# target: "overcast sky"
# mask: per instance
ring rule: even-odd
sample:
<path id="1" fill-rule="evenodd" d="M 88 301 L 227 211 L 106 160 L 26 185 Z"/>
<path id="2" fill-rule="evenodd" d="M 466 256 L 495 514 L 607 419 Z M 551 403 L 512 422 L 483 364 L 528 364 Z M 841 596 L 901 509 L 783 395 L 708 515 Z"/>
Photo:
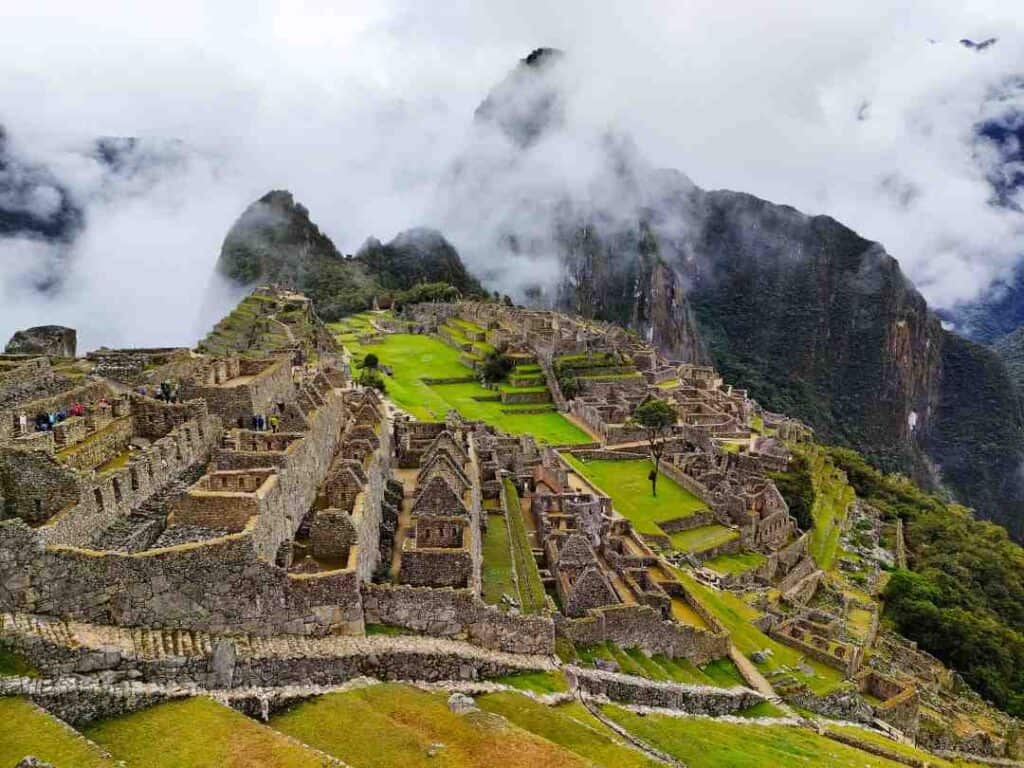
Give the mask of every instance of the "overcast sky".
<path id="1" fill-rule="evenodd" d="M 438 182 L 466 147 L 475 106 L 520 58 L 539 45 L 568 50 L 576 86 L 568 127 L 583 137 L 610 127 L 631 135 L 650 164 L 681 169 L 700 187 L 740 189 L 812 213 L 828 213 L 885 245 L 935 306 L 970 297 L 1004 273 L 1024 251 L 1022 215 L 990 205 L 992 155 L 973 135 L 973 126 L 1016 101 L 1024 113 L 1024 88 L 1008 86 L 1024 75 L 1024 3 L 989 0 L 970 2 L 763 2 L 697 1 L 325 2 L 69 2 L 0 0 L 0 121 L 19 155 L 49 164 L 86 204 L 87 226 L 68 263 L 69 288 L 53 302 L 27 296 L 20 286 L 32 262 L 46 256 L 34 242 L 0 240 L 0 336 L 31 323 L 64 322 L 82 328 L 84 345 L 192 343 L 200 304 L 211 301 L 215 315 L 227 300 L 211 286 L 211 274 L 223 235 L 244 206 L 271 188 L 289 188 L 343 251 L 352 252 L 370 234 L 385 239 L 411 226 L 436 224 Z M 177 161 L 126 179 L 112 180 L 76 150 L 98 135 L 182 140 Z M 567 153 L 551 174 L 586 173 L 587 157 Z M 956 41 L 995 36 L 999 44 L 977 54 Z"/>

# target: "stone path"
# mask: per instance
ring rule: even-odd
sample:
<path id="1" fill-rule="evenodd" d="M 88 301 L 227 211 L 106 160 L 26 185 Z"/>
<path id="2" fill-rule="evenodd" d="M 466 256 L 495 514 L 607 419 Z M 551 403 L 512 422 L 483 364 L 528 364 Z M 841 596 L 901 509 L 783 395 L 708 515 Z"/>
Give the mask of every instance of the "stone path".
<path id="1" fill-rule="evenodd" d="M 729 657 L 737 667 L 745 681 L 755 690 L 765 696 L 768 700 L 777 705 L 782 704 L 782 699 L 774 690 L 771 684 L 760 672 L 753 663 L 741 652 L 734 645 L 730 644 Z"/>

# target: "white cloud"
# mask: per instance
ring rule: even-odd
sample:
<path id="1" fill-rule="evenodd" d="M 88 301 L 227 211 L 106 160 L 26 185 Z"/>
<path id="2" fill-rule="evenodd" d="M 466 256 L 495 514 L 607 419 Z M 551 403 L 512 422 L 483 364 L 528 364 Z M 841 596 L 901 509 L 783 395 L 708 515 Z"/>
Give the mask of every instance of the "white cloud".
<path id="1" fill-rule="evenodd" d="M 352 251 L 370 234 L 386 239 L 408 226 L 441 224 L 477 267 L 490 265 L 489 236 L 519 195 L 569 187 L 591 195 L 605 127 L 628 133 L 651 165 L 678 168 L 703 187 L 741 189 L 813 213 L 828 213 L 884 244 L 934 304 L 974 295 L 1024 253 L 1021 215 L 989 205 L 992 155 L 972 140 L 971 127 L 995 107 L 989 97 L 1010 75 L 1024 75 L 1024 6 L 1002 2 L 833 3 L 624 0 L 600 3 L 527 0 L 491 2 L 182 2 L 162 10 L 146 3 L 0 0 L 0 116 L 19 152 L 48 166 L 86 202 L 87 229 L 73 251 L 66 294 L 49 302 L 27 297 L 22 281 L 38 261 L 38 244 L 0 243 L 0 335 L 35 322 L 68 322 L 82 329 L 83 345 L 191 343 L 222 237 L 245 205 L 271 188 L 289 188 L 344 251 Z M 568 131 L 513 168 L 493 138 L 471 137 L 472 110 L 518 59 L 540 44 L 570 51 Z M 188 160 L 126 179 L 113 179 L 94 162 L 69 151 L 102 134 L 182 140 Z M 457 158 L 498 165 L 501 185 L 481 179 L 475 195 L 453 202 L 436 197 Z M 526 270 L 528 279 L 556 276 L 554 261 L 541 251 Z M 959 37 L 1001 39 L 982 54 L 965 50 Z M 523 273 L 496 272 L 509 283 L 526 282 Z M 537 199 L 539 228 L 550 197 Z"/>

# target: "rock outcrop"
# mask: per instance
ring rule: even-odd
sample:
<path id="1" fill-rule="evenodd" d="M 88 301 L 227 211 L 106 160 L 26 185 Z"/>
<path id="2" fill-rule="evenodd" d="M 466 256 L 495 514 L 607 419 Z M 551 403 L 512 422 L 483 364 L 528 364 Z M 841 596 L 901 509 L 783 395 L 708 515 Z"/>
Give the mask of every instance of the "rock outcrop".
<path id="1" fill-rule="evenodd" d="M 29 354 L 56 357 L 75 357 L 77 344 L 77 334 L 75 329 L 56 325 L 45 325 L 16 331 L 8 342 L 5 349 L 5 354 Z"/>
<path id="2" fill-rule="evenodd" d="M 268 193 L 248 207 L 230 229 L 224 241 L 216 270 L 240 286 L 270 283 L 299 290 L 314 299 L 320 316 L 329 321 L 345 314 L 370 308 L 375 297 L 392 292 L 406 290 L 418 284 L 444 282 L 453 286 L 465 296 L 482 292 L 480 284 L 466 270 L 457 252 L 438 231 L 415 229 L 401 233 L 386 245 L 373 238 L 368 239 L 356 256 L 343 256 L 331 241 L 310 218 L 308 209 L 296 202 L 290 192 L 277 190 Z"/>

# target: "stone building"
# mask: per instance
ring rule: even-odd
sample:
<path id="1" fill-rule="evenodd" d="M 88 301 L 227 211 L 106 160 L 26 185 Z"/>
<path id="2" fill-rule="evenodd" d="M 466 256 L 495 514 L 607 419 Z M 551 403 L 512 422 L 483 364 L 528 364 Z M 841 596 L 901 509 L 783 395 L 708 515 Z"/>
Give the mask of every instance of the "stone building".
<path id="1" fill-rule="evenodd" d="M 410 508 L 412 534 L 405 538 L 402 546 L 399 576 L 401 583 L 417 586 L 468 588 L 479 592 L 481 555 L 481 495 L 479 474 L 465 444 L 447 429 L 437 434 L 422 455 L 416 479 L 416 492 Z"/>

